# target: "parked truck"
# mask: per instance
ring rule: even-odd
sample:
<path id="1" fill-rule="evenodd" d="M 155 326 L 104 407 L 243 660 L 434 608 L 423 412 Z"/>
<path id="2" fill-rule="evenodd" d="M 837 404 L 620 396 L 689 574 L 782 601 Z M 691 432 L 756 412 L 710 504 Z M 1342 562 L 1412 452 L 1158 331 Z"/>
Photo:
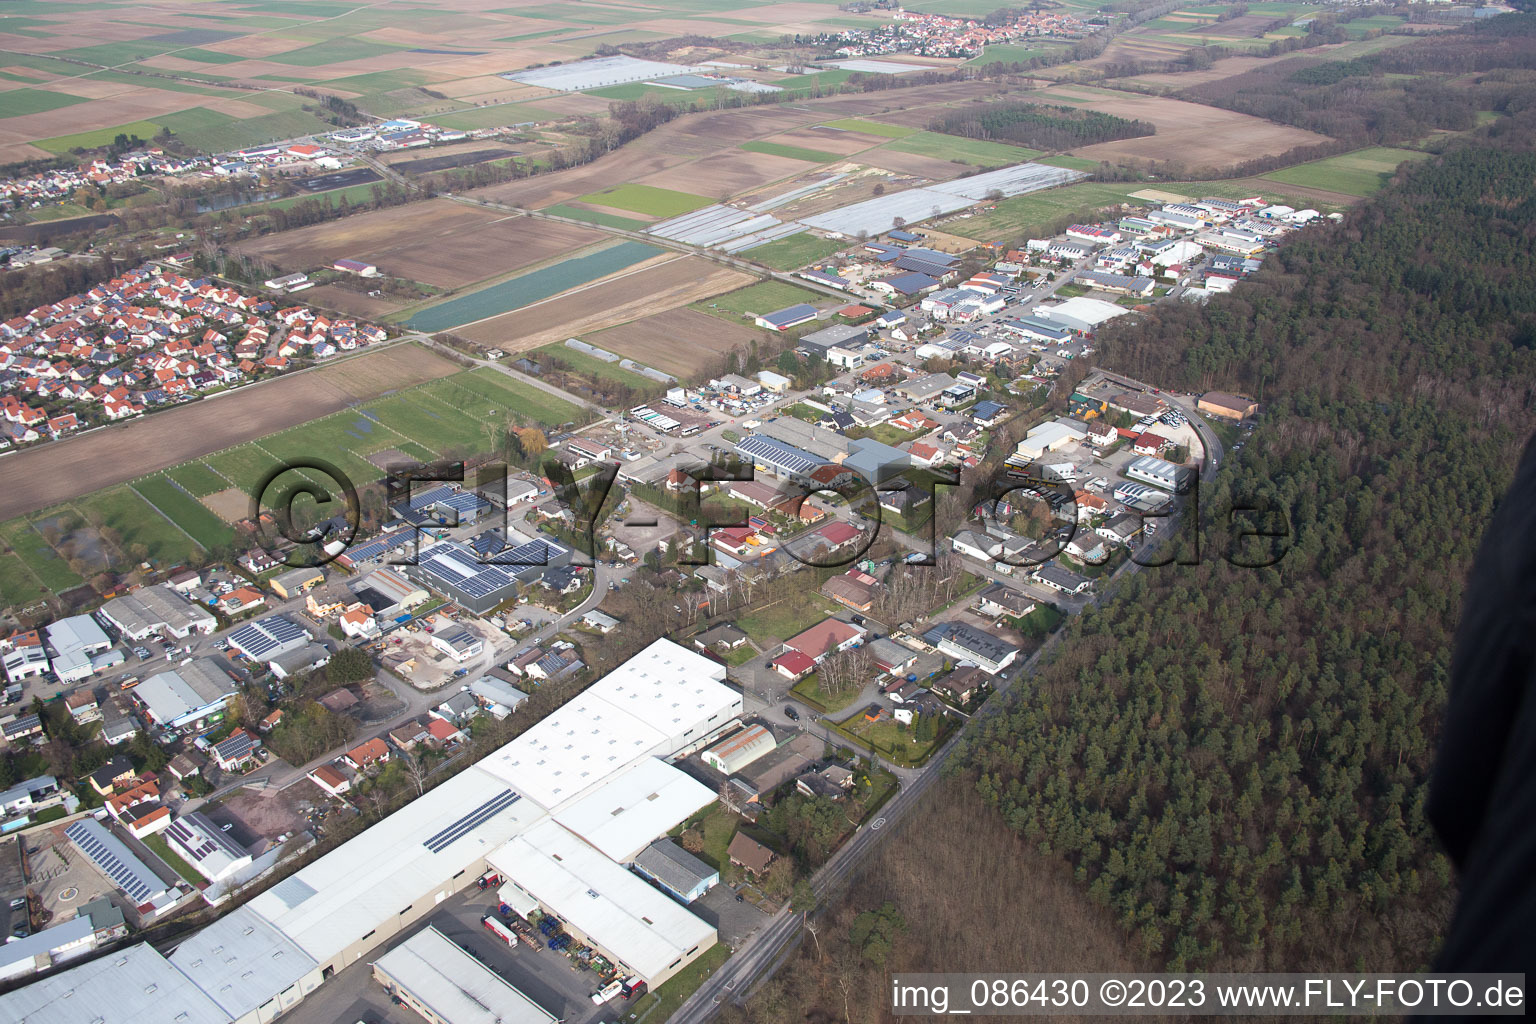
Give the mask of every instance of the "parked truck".
<path id="1" fill-rule="evenodd" d="M 490 932 L 510 947 L 515 947 L 518 941 L 517 937 L 512 931 L 494 917 L 487 915 L 482 918 L 482 924 L 485 929 Z"/>

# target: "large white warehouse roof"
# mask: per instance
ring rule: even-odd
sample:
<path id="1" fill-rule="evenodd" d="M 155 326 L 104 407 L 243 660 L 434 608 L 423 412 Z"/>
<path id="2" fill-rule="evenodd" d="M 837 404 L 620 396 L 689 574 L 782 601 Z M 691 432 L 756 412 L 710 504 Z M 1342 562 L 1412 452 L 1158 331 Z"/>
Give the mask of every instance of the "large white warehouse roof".
<path id="1" fill-rule="evenodd" d="M 664 834 L 715 799 L 716 793 L 678 769 L 655 758 L 646 758 L 636 765 L 562 808 L 553 815 L 558 822 L 615 861 L 627 864 L 658 836 Z"/>
<path id="2" fill-rule="evenodd" d="M 554 1024 L 558 1019 L 435 929 L 427 927 L 376 961 L 376 969 L 440 1019 L 458 1024 Z"/>
<path id="3" fill-rule="evenodd" d="M 249 906 L 279 928 L 319 963 L 324 963 L 384 924 L 398 919 L 402 911 L 444 886 L 458 873 L 478 864 L 483 857 L 545 815 L 543 809 L 473 766 L 411 803 L 253 899 Z"/>
<path id="4" fill-rule="evenodd" d="M 647 756 L 671 754 L 723 726 L 742 711 L 741 694 L 720 682 L 726 671 L 721 664 L 667 640 L 658 640 L 603 678 L 524 735 L 479 762 L 476 767 L 498 777 L 511 787 L 550 809 L 581 794 Z"/>
<path id="5" fill-rule="evenodd" d="M 87 1020 L 99 1024 L 166 1024 L 171 1021 L 186 1024 L 220 1024 L 230 1019 L 213 1000 L 167 962 L 152 946 L 142 943 L 106 955 L 78 967 L 46 975 L 31 984 L 0 997 L 0 1020 L 21 1024 L 78 1024 Z"/>
<path id="6" fill-rule="evenodd" d="M 663 975 L 680 959 L 715 942 L 716 930 L 666 895 L 571 834 L 554 821 L 545 821 L 491 855 L 490 862 L 514 883 L 648 981 Z"/>

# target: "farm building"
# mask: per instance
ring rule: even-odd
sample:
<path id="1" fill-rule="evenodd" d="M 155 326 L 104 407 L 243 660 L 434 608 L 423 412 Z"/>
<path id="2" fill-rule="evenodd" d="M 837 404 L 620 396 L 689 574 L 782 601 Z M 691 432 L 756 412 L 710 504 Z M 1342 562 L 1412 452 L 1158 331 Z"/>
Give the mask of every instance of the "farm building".
<path id="1" fill-rule="evenodd" d="M 719 872 L 682 848 L 672 839 L 661 839 L 636 856 L 633 866 L 636 871 L 655 882 L 665 890 L 684 903 L 690 903 L 702 896 L 719 881 Z"/>
<path id="2" fill-rule="evenodd" d="M 373 264 L 350 259 L 339 259 L 333 265 L 333 269 L 340 271 L 356 274 L 363 277 L 374 277 L 379 276 L 379 269 Z"/>
<path id="3" fill-rule="evenodd" d="M 757 724 L 742 730 L 701 753 L 700 760 L 729 777 L 776 748 L 777 742 L 772 733 L 764 726 Z"/>
<path id="4" fill-rule="evenodd" d="M 768 313 L 759 315 L 754 318 L 757 325 L 770 330 L 783 331 L 815 319 L 817 311 L 815 306 L 809 304 L 801 303 Z"/>

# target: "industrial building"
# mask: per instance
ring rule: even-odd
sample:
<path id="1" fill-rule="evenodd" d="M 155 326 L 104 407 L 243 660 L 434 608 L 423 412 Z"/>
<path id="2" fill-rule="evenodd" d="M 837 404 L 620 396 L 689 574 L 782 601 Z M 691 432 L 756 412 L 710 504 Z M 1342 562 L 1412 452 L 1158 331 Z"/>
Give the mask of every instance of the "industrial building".
<path id="1" fill-rule="evenodd" d="M 0 998 L 0 1019 L 75 1023 L 77 1015 L 36 1016 L 37 1009 L 71 991 L 82 1005 L 112 1006 L 114 985 L 159 986 L 191 1007 L 185 1020 L 263 1024 L 294 1006 L 328 978 L 414 926 L 440 903 L 473 884 L 489 864 L 523 895 L 520 904 L 553 914 L 629 974 L 654 988 L 715 943 L 716 930 L 625 868 L 612 854 L 628 859 L 714 797 L 664 759 L 694 752 L 739 724 L 743 697 L 724 683 L 725 666 L 669 641 L 659 639 L 525 734 L 266 890 L 244 906 L 182 941 L 167 962 L 144 945 L 128 951 L 136 967 L 132 976 L 96 970 L 110 959 L 48 976 L 50 999 L 37 1000 L 30 988 Z M 69 835 L 100 865 L 122 864 L 114 878 L 140 904 L 162 884 L 93 819 L 72 824 Z M 151 1017 L 102 1014 L 106 1024 L 136 1024 Z"/>
<path id="2" fill-rule="evenodd" d="M 654 989 L 716 943 L 716 929 L 552 821 L 544 821 L 488 857 L 489 863 L 542 908 L 562 921 L 566 932 L 598 950 L 603 956 L 624 965 Z"/>
<path id="3" fill-rule="evenodd" d="M 424 929 L 373 963 L 374 979 L 432 1024 L 556 1024 L 557 1018 L 434 928 Z"/>
<path id="4" fill-rule="evenodd" d="M 683 849 L 673 839 L 658 840 L 637 856 L 632 866 L 641 875 L 650 879 L 684 903 L 690 903 L 702 896 L 719 881 L 719 872 L 697 857 Z"/>
<path id="5" fill-rule="evenodd" d="M 778 744 L 771 732 L 761 724 L 755 724 L 729 737 L 701 753 L 700 760 L 729 777 L 775 749 Z"/>
<path id="6" fill-rule="evenodd" d="M 177 638 L 184 638 L 193 632 L 208 634 L 218 626 L 214 615 L 193 603 L 166 584 L 142 588 L 132 593 L 106 602 L 99 611 L 110 625 L 129 640 L 141 640 L 153 633 L 166 633 Z"/>
<path id="7" fill-rule="evenodd" d="M 66 830 L 66 835 L 77 849 L 143 912 L 150 916 L 171 906 L 180 894 L 170 888 L 119 839 L 93 818 L 87 817 L 72 823 Z"/>
<path id="8" fill-rule="evenodd" d="M 251 865 L 252 856 L 235 843 L 215 824 L 199 812 L 194 811 L 177 818 L 165 830 L 165 836 L 177 853 L 210 882 L 222 882 Z"/>
<path id="9" fill-rule="evenodd" d="M 1181 491 L 1187 484 L 1189 470 L 1183 467 L 1154 456 L 1142 456 L 1132 461 L 1123 472 L 1126 477 L 1153 485 L 1171 491 Z"/>
<path id="10" fill-rule="evenodd" d="M 204 722 L 223 711 L 226 701 L 238 691 L 238 684 L 219 664 L 216 658 L 204 657 L 148 677 L 130 692 L 130 696 L 152 722 L 167 730 L 175 730 Z"/>
<path id="11" fill-rule="evenodd" d="M 76 615 L 61 619 L 44 628 L 52 651 L 51 663 L 53 672 L 62 683 L 86 678 L 96 671 L 99 663 L 96 659 L 112 648 L 112 641 L 90 615 Z"/>
<path id="12" fill-rule="evenodd" d="M 519 577 L 541 572 L 546 568 L 570 564 L 572 551 L 555 541 L 539 538 L 508 549 L 490 552 L 484 557 L 465 545 L 451 541 L 438 542 L 422 550 L 416 565 L 405 567 L 406 575 L 475 614 L 484 614 L 516 596 Z"/>
<path id="13" fill-rule="evenodd" d="M 255 621 L 230 634 L 228 640 L 233 650 L 253 662 L 267 663 L 280 656 L 303 647 L 312 639 L 311 634 L 296 623 L 282 615 L 274 615 Z"/>

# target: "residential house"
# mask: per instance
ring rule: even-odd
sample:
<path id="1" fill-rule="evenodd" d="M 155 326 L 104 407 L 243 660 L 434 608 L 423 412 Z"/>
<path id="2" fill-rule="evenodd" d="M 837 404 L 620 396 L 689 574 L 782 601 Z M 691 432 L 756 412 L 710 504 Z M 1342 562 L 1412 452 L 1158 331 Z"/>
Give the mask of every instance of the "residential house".
<path id="1" fill-rule="evenodd" d="M 739 867 L 755 878 L 761 878 L 777 856 L 772 850 L 763 844 L 738 831 L 728 846 L 727 855 L 730 863 Z"/>

